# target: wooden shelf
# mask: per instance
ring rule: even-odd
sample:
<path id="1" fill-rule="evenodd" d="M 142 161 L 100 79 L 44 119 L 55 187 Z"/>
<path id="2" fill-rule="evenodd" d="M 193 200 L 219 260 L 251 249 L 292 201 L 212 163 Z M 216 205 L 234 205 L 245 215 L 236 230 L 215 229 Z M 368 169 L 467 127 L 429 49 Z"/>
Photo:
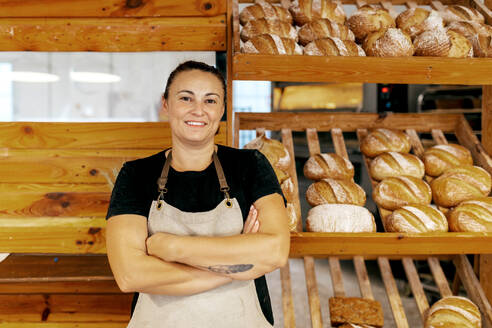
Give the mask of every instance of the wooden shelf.
<path id="1" fill-rule="evenodd" d="M 397 57 L 393 58 L 363 57 L 343 57 L 276 55 L 242 54 L 238 53 L 233 56 L 233 80 L 252 80 L 314 82 L 347 82 L 380 83 L 437 84 L 454 84 L 485 85 L 492 84 L 492 58 L 472 58 L 464 59 L 433 57 Z"/>

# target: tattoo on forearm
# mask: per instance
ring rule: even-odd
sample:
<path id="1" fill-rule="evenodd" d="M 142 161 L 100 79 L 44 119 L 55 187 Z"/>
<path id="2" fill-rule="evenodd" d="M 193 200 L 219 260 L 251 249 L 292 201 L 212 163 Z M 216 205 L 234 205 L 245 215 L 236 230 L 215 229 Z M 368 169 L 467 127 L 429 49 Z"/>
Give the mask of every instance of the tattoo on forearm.
<path id="1" fill-rule="evenodd" d="M 245 272 L 253 268 L 253 264 L 238 264 L 234 265 L 221 265 L 207 266 L 203 266 L 203 268 L 216 273 L 221 273 L 225 274 L 238 273 Z"/>

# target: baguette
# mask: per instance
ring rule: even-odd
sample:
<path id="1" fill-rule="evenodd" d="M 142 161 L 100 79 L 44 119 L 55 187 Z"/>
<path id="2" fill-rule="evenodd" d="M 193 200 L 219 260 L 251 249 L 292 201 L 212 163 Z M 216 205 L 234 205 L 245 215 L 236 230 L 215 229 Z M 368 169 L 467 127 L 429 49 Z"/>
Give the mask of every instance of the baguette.
<path id="1" fill-rule="evenodd" d="M 266 1 L 260 0 L 256 0 L 256 4 L 249 6 L 245 7 L 239 15 L 239 20 L 241 25 L 245 25 L 246 23 L 250 21 L 264 18 L 269 19 L 274 19 L 284 21 L 290 24 L 293 22 L 292 17 L 289 11 L 282 7 L 273 5 Z"/>
<path id="2" fill-rule="evenodd" d="M 308 216 L 306 222 L 307 231 L 316 232 L 376 232 L 376 225 L 373 215 L 364 207 L 355 205 L 341 204 L 327 204 L 314 207 L 308 212 Z"/>
<path id="3" fill-rule="evenodd" d="M 344 24 L 346 17 L 344 10 L 340 3 L 328 0 L 293 0 L 289 10 L 293 18 L 296 25 L 300 26 L 318 19 L 329 19 L 334 22 L 341 24 Z"/>
<path id="4" fill-rule="evenodd" d="M 306 200 L 312 207 L 324 204 L 352 204 L 362 206 L 366 203 L 366 195 L 364 190 L 354 182 L 349 180 L 338 180 L 327 178 L 313 183 L 308 188 L 306 192 Z"/>
<path id="5" fill-rule="evenodd" d="M 385 152 L 389 152 L 391 151 L 403 153 L 407 153 L 411 150 L 410 140 L 408 136 L 403 132 L 398 130 L 382 129 L 376 129 L 364 138 L 361 143 L 361 151 L 367 156 L 372 158 L 377 156 Z"/>
<path id="6" fill-rule="evenodd" d="M 395 210 L 392 214 L 387 217 L 385 224 L 386 231 L 391 232 L 419 233 L 434 232 L 444 232 L 448 231 L 448 222 L 443 213 L 429 205 L 408 205 Z"/>
<path id="7" fill-rule="evenodd" d="M 432 305 L 432 307 L 428 310 L 425 321 L 424 326 L 426 328 L 448 327 L 479 328 L 481 327 L 481 315 L 477 306 L 467 298 L 458 296 L 449 296 L 443 298 Z"/>
<path id="8" fill-rule="evenodd" d="M 369 166 L 369 169 L 372 179 L 379 181 L 389 177 L 404 176 L 412 176 L 421 179 L 424 177 L 425 170 L 424 163 L 416 156 L 411 154 L 394 152 L 387 152 L 381 154 L 372 160 Z"/>
<path id="9" fill-rule="evenodd" d="M 482 198 L 476 198 L 465 201 L 461 203 L 451 211 L 448 214 L 448 218 L 450 231 L 461 232 L 492 232 L 492 197 L 484 197 Z"/>
<path id="10" fill-rule="evenodd" d="M 392 177 L 384 179 L 374 188 L 373 195 L 374 201 L 381 207 L 390 210 L 394 210 L 407 205 L 429 205 L 432 198 L 432 191 L 428 184 L 424 181 L 418 178 L 401 176 L 402 177 Z"/>
<path id="11" fill-rule="evenodd" d="M 423 159 L 426 174 L 436 177 L 442 174 L 445 170 L 456 166 L 465 165 L 473 165 L 473 161 L 470 150 L 458 144 L 443 144 L 441 145 L 436 145 L 428 149 L 424 152 Z"/>
<path id="12" fill-rule="evenodd" d="M 348 180 L 353 179 L 354 175 L 354 168 L 351 162 L 338 154 L 332 153 L 317 154 L 309 158 L 306 162 L 303 169 L 305 177 L 309 179 L 317 181 L 323 179 L 328 178 Z"/>

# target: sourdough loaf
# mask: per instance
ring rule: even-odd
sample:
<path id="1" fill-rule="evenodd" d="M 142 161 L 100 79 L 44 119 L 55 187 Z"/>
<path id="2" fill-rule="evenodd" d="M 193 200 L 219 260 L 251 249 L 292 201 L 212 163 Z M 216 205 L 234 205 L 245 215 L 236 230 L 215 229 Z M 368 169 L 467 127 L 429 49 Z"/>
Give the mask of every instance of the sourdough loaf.
<path id="1" fill-rule="evenodd" d="M 448 214 L 449 225 L 450 231 L 463 232 L 492 232 L 492 197 L 484 197 L 482 198 L 476 198 L 465 201 L 461 203 L 451 211 Z"/>
<path id="2" fill-rule="evenodd" d="M 351 30 L 347 26 L 343 24 L 334 22 L 327 19 L 319 19 L 305 24 L 298 30 L 299 43 L 304 46 L 313 41 L 319 39 L 329 37 L 334 37 L 338 38 L 342 40 L 346 40 L 355 41 L 355 37 Z"/>
<path id="3" fill-rule="evenodd" d="M 396 27 L 395 21 L 385 9 L 377 8 L 367 5 L 360 7 L 347 21 L 347 24 L 354 34 L 358 42 L 362 42 L 368 34 L 375 32 L 381 29 L 392 27 Z"/>
<path id="4" fill-rule="evenodd" d="M 396 20 L 396 26 L 401 29 L 405 32 L 413 39 L 419 34 L 427 30 L 431 30 L 444 27 L 444 23 L 442 18 L 437 11 L 433 10 L 430 11 L 419 7 L 415 7 L 406 10 L 399 14 Z"/>
<path id="5" fill-rule="evenodd" d="M 320 180 L 326 178 L 350 180 L 354 177 L 354 168 L 351 162 L 343 157 L 335 153 L 322 153 L 309 157 L 305 164 L 303 169 L 305 177 L 312 180 Z"/>
<path id="6" fill-rule="evenodd" d="M 306 192 L 306 200 L 311 206 L 315 206 L 325 204 L 352 204 L 361 206 L 365 205 L 366 197 L 365 191 L 361 187 L 351 180 L 338 180 L 327 178 L 319 181 L 315 182 L 309 186 Z"/>
<path id="7" fill-rule="evenodd" d="M 387 152 L 381 154 L 372 160 L 369 167 L 370 174 L 373 179 L 379 181 L 387 177 L 406 176 L 412 176 L 420 179 L 423 178 L 425 172 L 424 163 L 416 156 L 411 154 L 394 152 Z"/>
<path id="8" fill-rule="evenodd" d="M 367 56 L 386 57 L 407 57 L 413 55 L 414 49 L 410 36 L 408 35 L 400 29 L 394 28 L 387 28 L 385 29 L 381 29 L 372 33 L 368 34 L 363 43 L 363 48 Z"/>
<path id="9" fill-rule="evenodd" d="M 448 231 L 448 222 L 444 214 L 430 205 L 407 205 L 409 206 L 404 206 L 396 210 L 385 219 L 385 227 L 386 231 L 391 232 L 422 233 L 431 232 L 444 232 Z"/>
<path id="10" fill-rule="evenodd" d="M 302 48 L 297 44 L 295 40 L 290 39 L 286 38 L 282 38 L 276 35 L 272 34 L 263 34 L 254 37 L 247 41 L 242 48 L 242 52 L 247 53 L 254 53 L 278 55 L 302 55 Z"/>
<path id="11" fill-rule="evenodd" d="M 443 298 L 432 305 L 432 307 L 428 310 L 424 326 L 426 328 L 450 327 L 471 328 L 481 328 L 481 315 L 477 306 L 467 298 L 458 296 L 449 296 Z"/>
<path id="12" fill-rule="evenodd" d="M 373 196 L 374 201 L 380 206 L 389 210 L 394 210 L 407 205 L 426 205 L 430 204 L 432 197 L 431 187 L 424 181 L 415 177 L 405 176 L 393 177 L 383 179 L 374 189 Z"/>
<path id="13" fill-rule="evenodd" d="M 426 174 L 436 177 L 442 174 L 446 169 L 462 165 L 473 165 L 473 160 L 470 151 L 466 148 L 457 144 L 443 144 L 441 145 L 436 145 L 428 149 L 424 152 L 423 159 Z"/>
<path id="14" fill-rule="evenodd" d="M 290 167 L 291 161 L 289 153 L 285 147 L 282 143 L 276 140 L 268 138 L 263 134 L 262 135 L 254 139 L 244 146 L 245 149 L 256 149 L 263 153 L 273 166 L 285 171 Z"/>
<path id="15" fill-rule="evenodd" d="M 376 226 L 374 218 L 371 212 L 364 207 L 355 205 L 341 204 L 326 204 L 313 207 L 308 213 L 306 224 L 307 231 L 316 232 L 376 232 Z"/>
<path id="16" fill-rule="evenodd" d="M 256 36 L 264 34 L 272 34 L 277 35 L 282 38 L 294 39 L 297 43 L 298 38 L 296 29 L 290 24 L 287 22 L 276 20 L 259 19 L 247 22 L 245 26 L 242 29 L 240 36 L 242 41 L 245 42 Z"/>
<path id="17" fill-rule="evenodd" d="M 361 143 L 361 151 L 367 156 L 372 158 L 386 152 L 395 151 L 393 152 L 408 153 L 411 148 L 410 141 L 409 137 L 403 132 L 398 130 L 382 129 L 376 129 L 364 138 Z"/>
<path id="18" fill-rule="evenodd" d="M 342 24 L 346 21 L 346 16 L 343 8 L 339 2 L 327 0 L 293 0 L 289 9 L 297 26 L 301 26 L 314 20 L 326 18 L 334 22 Z"/>
<path id="19" fill-rule="evenodd" d="M 318 39 L 313 41 L 306 45 L 304 49 L 304 54 L 308 55 L 321 56 L 365 56 L 365 53 L 361 47 L 354 42 L 349 40 L 341 40 L 337 38 L 333 37 L 326 37 L 328 38 Z"/>
<path id="20" fill-rule="evenodd" d="M 423 32 L 415 37 L 414 43 L 415 55 L 418 56 L 426 56 L 447 57 L 460 58 L 473 57 L 473 47 L 470 41 L 463 35 L 454 31 L 445 29 L 436 29 Z"/>
<path id="21" fill-rule="evenodd" d="M 292 24 L 292 17 L 288 10 L 282 7 L 273 5 L 266 1 L 262 0 L 257 0 L 255 4 L 250 6 L 245 7 L 240 13 L 239 18 L 240 24 L 243 25 L 250 21 L 264 18 L 269 19 L 274 19 L 289 22 L 287 23 Z"/>
<path id="22" fill-rule="evenodd" d="M 492 27 L 488 25 L 474 22 L 456 21 L 451 23 L 447 27 L 447 29 L 461 34 L 467 38 L 471 43 L 473 47 L 473 52 L 475 57 L 492 57 Z"/>

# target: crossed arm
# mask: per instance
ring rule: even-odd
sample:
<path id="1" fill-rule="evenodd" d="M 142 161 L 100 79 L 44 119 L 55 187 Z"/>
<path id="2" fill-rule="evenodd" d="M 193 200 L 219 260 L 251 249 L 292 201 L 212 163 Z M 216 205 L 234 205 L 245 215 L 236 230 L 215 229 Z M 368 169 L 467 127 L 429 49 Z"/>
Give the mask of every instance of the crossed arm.
<path id="1" fill-rule="evenodd" d="M 273 194 L 258 199 L 255 203 L 256 213 L 250 212 L 243 234 L 229 237 L 219 237 L 179 236 L 163 233 L 157 233 L 147 239 L 147 222 L 145 217 L 136 215 L 122 215 L 110 218 L 107 225 L 107 246 L 108 258 L 117 283 L 123 292 L 143 292 L 155 294 L 180 295 L 187 295 L 202 292 L 226 284 L 234 279 L 245 280 L 253 279 L 284 265 L 287 259 L 289 248 L 289 235 L 285 210 L 281 195 Z M 255 227 L 256 220 L 260 225 Z"/>

